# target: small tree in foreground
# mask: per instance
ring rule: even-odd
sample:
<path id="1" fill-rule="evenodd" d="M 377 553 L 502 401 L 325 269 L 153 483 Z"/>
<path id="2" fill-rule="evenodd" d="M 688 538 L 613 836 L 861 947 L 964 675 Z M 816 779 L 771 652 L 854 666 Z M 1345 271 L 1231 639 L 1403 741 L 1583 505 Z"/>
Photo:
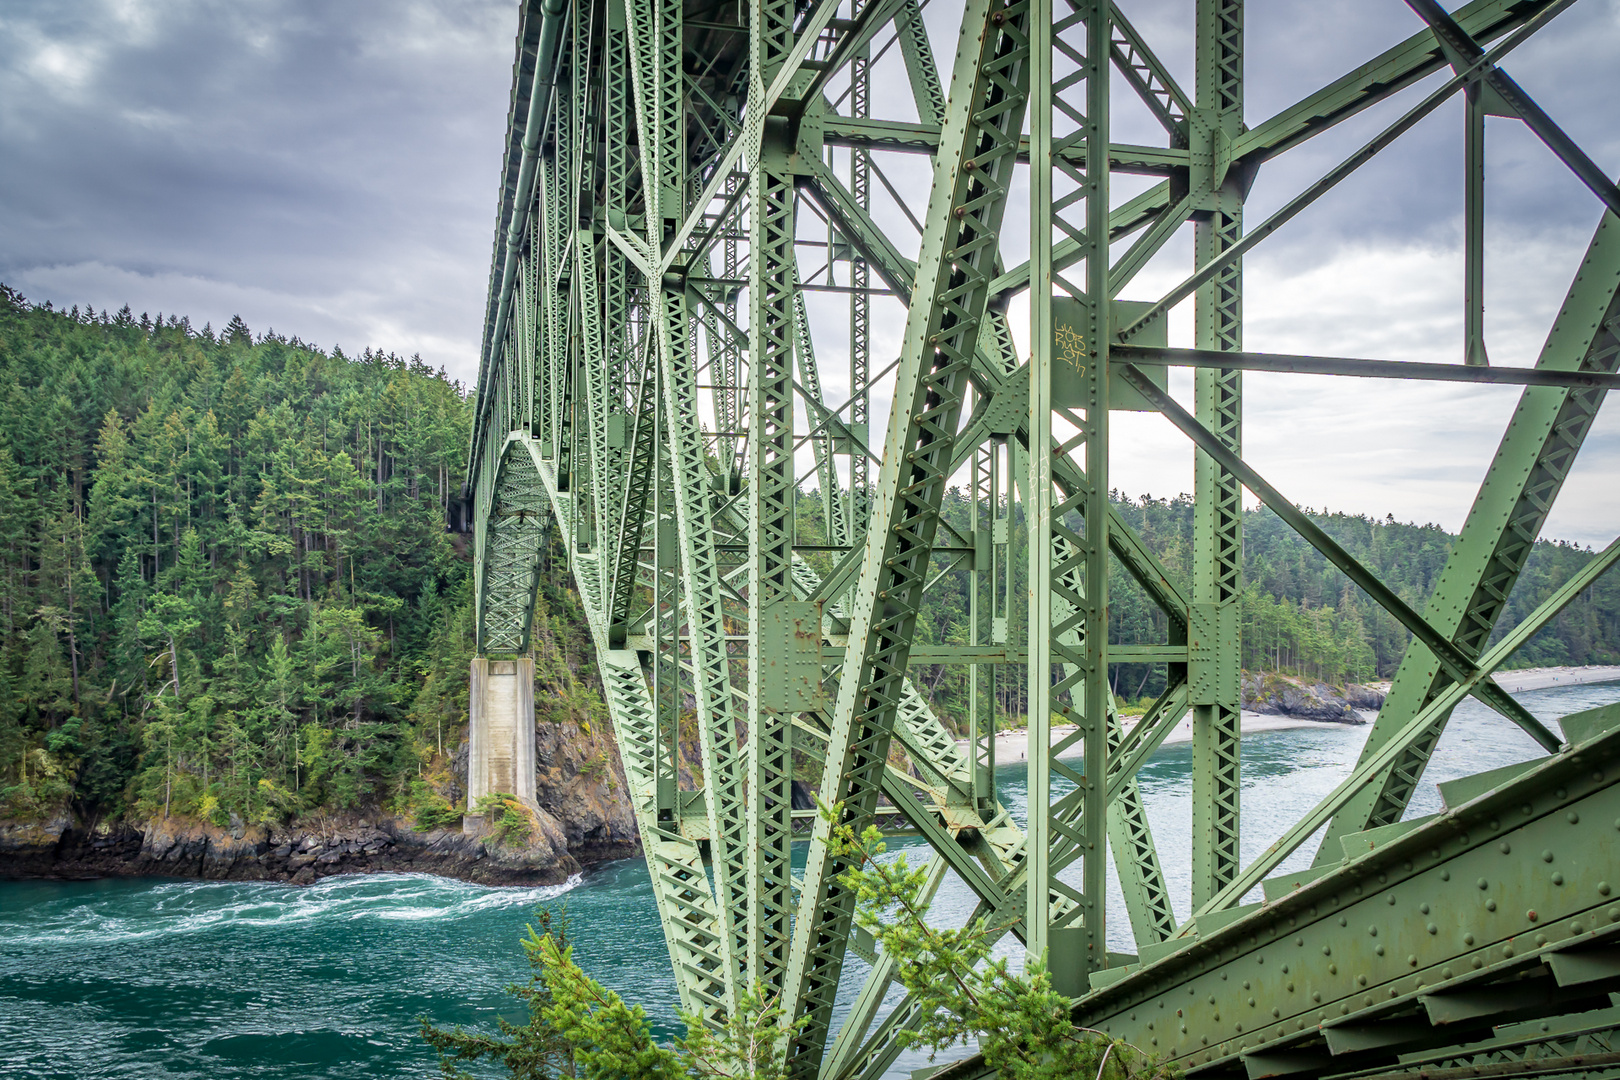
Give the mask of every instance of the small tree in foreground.
<path id="1" fill-rule="evenodd" d="M 983 917 L 960 929 L 941 929 L 928 924 L 927 870 L 910 866 L 903 852 L 891 861 L 878 858 L 886 851 L 878 828 L 870 825 L 858 836 L 851 826 L 834 826 L 831 841 L 834 854 L 851 865 L 838 880 L 857 895 L 856 924 L 871 933 L 894 963 L 895 977 L 917 1005 L 914 1028 L 897 1036 L 902 1046 L 921 1046 L 935 1052 L 976 1040 L 986 1063 L 1000 1076 L 1022 1080 L 1055 1080 L 1078 1077 L 1096 1080 L 1173 1080 L 1179 1071 L 1172 1065 L 1162 1065 L 1133 1045 L 1072 1023 L 1070 999 L 1054 991 L 1043 960 L 1029 964 L 1022 974 L 1011 972 L 1007 959 L 991 959 L 991 945 L 997 936 Z M 841 807 L 821 805 L 822 816 L 836 822 Z"/>
<path id="2" fill-rule="evenodd" d="M 1043 962 L 1014 974 L 1006 960 L 990 957 L 995 932 L 983 918 L 960 930 L 929 926 L 925 869 L 911 867 L 903 853 L 889 861 L 878 829 L 833 828 L 832 852 L 849 866 L 838 880 L 857 896 L 856 923 L 873 935 L 894 963 L 894 977 L 917 1004 L 913 1030 L 898 1035 L 901 1046 L 923 1046 L 935 1052 L 976 1042 L 988 1066 L 1011 1080 L 1176 1080 L 1177 1068 L 1156 1062 L 1134 1045 L 1071 1022 L 1071 1000 L 1053 990 Z M 742 997 L 723 1026 L 709 1028 L 701 1017 L 682 1012 L 688 1034 L 666 1046 L 655 1041 L 646 1011 L 593 980 L 576 963 L 561 919 L 554 933 L 549 913 L 540 912 L 541 933 L 529 926 L 523 945 L 535 974 L 528 985 L 508 988 L 530 1007 L 530 1023 L 522 1028 L 500 1021 L 503 1040 L 436 1028 L 422 1020 L 423 1035 L 439 1052 L 443 1074 L 451 1080 L 467 1078 L 455 1062 L 478 1060 L 503 1061 L 517 1080 L 579 1075 L 589 1080 L 673 1080 L 720 1077 L 784 1080 L 787 1045 L 800 1023 L 792 1023 L 778 996 L 768 996 L 758 984 Z M 839 808 L 822 806 L 822 815 L 836 822 Z"/>
<path id="3" fill-rule="evenodd" d="M 561 1076 L 580 1076 L 590 1080 L 669 1080 L 723 1076 L 781 1080 L 785 1075 L 785 1054 L 790 1026 L 777 998 L 767 996 L 758 985 L 739 1001 L 723 1028 L 711 1029 L 696 1015 L 681 1013 L 688 1033 L 668 1047 L 657 1042 L 643 1007 L 626 1004 L 619 995 L 591 978 L 573 961 L 565 911 L 554 918 L 546 909 L 537 910 L 538 932 L 532 923 L 521 942 L 532 971 L 528 984 L 512 984 L 506 990 L 528 1006 L 530 1021 L 521 1027 L 498 1017 L 499 1036 L 437 1027 L 420 1017 L 421 1035 L 438 1052 L 441 1074 L 448 1080 L 474 1080 L 460 1064 L 481 1061 L 503 1063 L 514 1080 L 547 1080 Z"/>
<path id="4" fill-rule="evenodd" d="M 792 1027 L 777 997 L 767 996 L 758 984 L 740 998 L 723 1028 L 711 1029 L 698 1016 L 681 1011 L 688 1033 L 668 1047 L 655 1042 L 643 1007 L 625 1004 L 620 996 L 587 976 L 572 960 L 572 950 L 551 939 L 543 939 L 539 949 L 554 1003 L 544 1011 L 544 1020 L 573 1045 L 580 1074 L 590 1080 L 673 1080 L 685 1077 L 751 1077 L 760 1080 L 781 1080 L 785 1075 L 785 1054 Z"/>
<path id="5" fill-rule="evenodd" d="M 509 985 L 505 992 L 523 1002 L 529 1011 L 529 1022 L 519 1026 L 497 1017 L 498 1036 L 490 1036 L 457 1028 L 440 1028 L 419 1016 L 421 1035 L 437 1053 L 442 1076 L 449 1080 L 474 1080 L 460 1064 L 483 1061 L 503 1064 L 515 1080 L 546 1080 L 563 1075 L 572 1075 L 572 1048 L 566 1039 L 544 1019 L 544 1012 L 555 1000 L 546 980 L 541 950 L 543 942 L 562 942 L 567 948 L 568 926 L 566 907 L 555 914 L 544 908 L 536 910 L 538 933 L 534 924 L 527 924 L 525 937 L 520 939 L 531 970 L 529 981 Z"/>

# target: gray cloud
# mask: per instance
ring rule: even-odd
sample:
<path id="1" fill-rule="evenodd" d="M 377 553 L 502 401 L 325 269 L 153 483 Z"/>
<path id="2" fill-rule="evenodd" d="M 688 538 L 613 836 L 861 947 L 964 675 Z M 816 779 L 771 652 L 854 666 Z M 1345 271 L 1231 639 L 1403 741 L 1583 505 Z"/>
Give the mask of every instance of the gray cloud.
<path id="1" fill-rule="evenodd" d="M 185 313 L 218 326 L 231 315 L 323 344 L 414 351 L 470 380 L 478 351 L 517 9 L 512 0 L 239 0 L 11 0 L 0 8 L 0 278 L 40 300 Z M 1248 261 L 1248 347 L 1408 359 L 1454 359 L 1460 336 L 1461 114 L 1453 101 L 1257 250 Z M 1285 492 L 1305 503 L 1457 524 L 1499 433 L 1511 392 L 1254 379 L 1248 407 L 1249 450 Z M 1494 359 L 1531 362 L 1598 217 L 1597 202 L 1515 121 L 1490 122 L 1488 327 Z M 1401 0 L 1248 0 L 1248 118 L 1254 125 L 1417 30 L 1419 22 Z M 1609 106 L 1620 94 L 1620 0 L 1582 0 L 1504 65 L 1605 168 L 1620 174 L 1620 135 Z M 1248 219 L 1256 223 L 1418 99 L 1411 90 L 1267 164 L 1253 192 Z M 1606 541 L 1620 516 L 1620 422 L 1603 415 L 1551 528 L 1558 535 Z M 1190 487 L 1190 455 L 1183 441 L 1152 418 L 1120 416 L 1115 483 L 1164 495 Z M 1126 0 L 1122 6 L 1191 93 L 1193 52 L 1190 0 Z M 1178 237 L 1126 293 L 1154 298 L 1190 269 L 1190 243 Z M 880 64 L 875 102 L 886 116 L 914 118 L 895 50 Z M 920 210 L 930 181 L 926 159 L 882 156 L 883 167 Z M 957 4 L 934 0 L 925 13 L 942 63 L 955 54 Z M 1121 103 L 1114 117 L 1115 138 L 1147 142 L 1163 138 L 1146 112 Z M 846 356 L 837 330 L 822 348 L 828 396 L 843 400 Z M 904 319 L 895 304 L 879 303 L 877 354 L 892 356 Z M 873 211 L 906 251 L 917 241 L 881 193 Z M 843 304 L 821 296 L 810 305 L 830 328 L 844 326 Z M 1007 219 L 1016 232 L 1028 218 L 1021 189 Z M 1191 341 L 1188 312 L 1172 317 L 1173 340 Z M 879 389 L 873 421 L 879 431 L 889 396 Z"/>
<path id="2" fill-rule="evenodd" d="M 109 3 L 11 3 L 0 17 L 0 277 L 43 299 L 182 311 L 217 324 L 238 311 L 258 330 L 270 325 L 322 342 L 416 351 L 469 375 L 482 308 L 515 22 L 510 4 L 493 2 Z"/>

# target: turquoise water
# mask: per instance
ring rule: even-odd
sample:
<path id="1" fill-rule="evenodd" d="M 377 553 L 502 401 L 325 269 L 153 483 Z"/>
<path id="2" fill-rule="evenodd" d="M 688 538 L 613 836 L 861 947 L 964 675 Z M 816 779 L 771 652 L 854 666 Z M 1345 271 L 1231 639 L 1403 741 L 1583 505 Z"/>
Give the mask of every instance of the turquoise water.
<path id="1" fill-rule="evenodd" d="M 0 882 L 0 1078 L 187 1080 L 436 1077 L 432 1057 L 415 1034 L 417 1015 L 438 1023 L 492 1026 L 497 1013 L 521 1019 L 500 989 L 527 972 L 516 942 L 535 906 L 566 901 L 583 963 L 605 984 L 644 1004 L 667 1032 L 676 1002 L 645 868 L 638 860 L 604 864 L 564 886 L 500 890 L 418 875 L 378 875 L 329 879 L 311 887 L 167 880 L 111 880 L 79 883 Z M 1243 761 L 1246 859 L 1257 854 L 1348 773 L 1367 729 L 1317 727 L 1246 736 Z M 1189 747 L 1175 744 L 1161 750 L 1139 776 L 1179 915 L 1186 913 L 1191 811 Z M 1433 782 L 1527 759 L 1538 752 L 1525 735 L 1475 705 L 1460 707 L 1432 763 L 1413 814 L 1438 808 Z M 1620 683 L 1536 691 L 1518 696 L 1543 720 L 1620 699 Z M 941 917 L 961 919 L 973 902 L 966 888 L 950 879 L 936 901 Z M 1004 797 L 1021 802 L 1025 778 L 1020 767 L 1002 770 Z M 1134 952 L 1122 914 L 1108 928 L 1114 947 Z M 890 1075 L 903 1076 L 926 1059 L 917 1054 L 899 1060 Z M 846 1001 L 866 967 L 855 959 L 846 980 Z M 1309 862 L 1310 846 L 1295 858 Z"/>

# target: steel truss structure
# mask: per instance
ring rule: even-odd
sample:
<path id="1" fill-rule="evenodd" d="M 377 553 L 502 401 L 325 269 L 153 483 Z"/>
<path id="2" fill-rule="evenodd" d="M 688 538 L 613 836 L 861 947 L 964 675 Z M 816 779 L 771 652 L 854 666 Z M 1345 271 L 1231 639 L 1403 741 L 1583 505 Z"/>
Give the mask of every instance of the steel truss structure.
<path id="1" fill-rule="evenodd" d="M 1191 0 L 1197 73 L 1186 89 L 1110 0 L 962 0 L 956 48 L 935 51 L 915 0 L 525 0 L 520 30 L 465 503 L 476 546 L 478 647 L 484 655 L 526 652 L 542 537 L 557 528 L 586 609 L 682 1003 L 717 1021 L 754 980 L 781 994 L 804 1025 L 788 1050 L 796 1077 L 877 1077 L 894 1061 L 912 1004 L 885 1009 L 895 971 L 855 927 L 826 822 L 793 806 L 795 778 L 860 827 L 878 820 L 920 835 L 933 847 L 932 882 L 958 876 L 992 922 L 1050 960 L 1080 1019 L 1206 1074 L 1310 1075 L 1446 1069 L 1566 1073 L 1620 1068 L 1607 1039 L 1620 1017 L 1591 1011 L 1617 979 L 1616 715 L 1575 718 L 1556 736 L 1495 685 L 1489 673 L 1620 556 L 1615 545 L 1493 646 L 1505 602 L 1620 363 L 1620 192 L 1497 65 L 1572 0 L 1474 0 L 1453 12 L 1414 0 L 1411 37 L 1273 117 L 1245 122 L 1243 0 Z M 1426 610 L 1414 611 L 1271 486 L 1241 456 L 1244 370 L 1522 385 L 1517 408 Z M 1462 103 L 1467 150 L 1465 336 L 1456 365 L 1247 353 L 1242 346 L 1242 255 L 1449 99 Z M 1241 863 L 1238 601 L 1243 488 L 1260 497 L 1414 637 L 1352 776 L 1253 863 Z M 1482 324 L 1483 117 L 1519 118 L 1608 206 L 1533 369 L 1489 366 Z M 1109 506 L 1108 416 L 1117 407 L 1159 410 L 1196 445 L 1194 572 L 1178 581 Z M 1469 695 L 1531 733 L 1550 755 L 1515 772 L 1452 785 L 1442 816 L 1402 820 L 1453 706 Z M 1178 924 L 1135 779 L 1136 771 L 1188 712 L 1194 726 L 1192 921 Z M 1374 139 L 1257 226 L 1245 227 L 1244 198 L 1264 162 L 1438 72 L 1439 84 Z M 1027 672 L 1028 808 L 1001 806 L 995 784 L 996 683 L 1011 667 Z M 1108 567 L 1117 562 L 1165 613 L 1164 642 L 1108 644 Z M 966 664 L 973 693 L 964 752 L 908 676 L 913 664 Z M 1168 688 L 1128 731 L 1115 716 L 1107 672 L 1119 662 L 1163 663 Z M 1189 222 L 1196 265 L 1154 304 L 1114 299 Z M 956 645 L 918 638 L 942 575 L 967 574 L 970 608 Z M 1109 137 L 1115 86 L 1163 126 L 1162 145 L 1127 145 Z M 1122 881 L 1135 955 L 1106 949 L 1106 860 Z M 902 191 L 885 167 L 908 153 L 932 162 L 927 196 Z M 1196 347 L 1167 347 L 1166 312 L 1191 299 Z M 1326 828 L 1313 871 L 1279 875 L 1281 861 Z M 1190 410 L 1163 389 L 1172 365 L 1195 369 Z M 905 310 L 897 354 L 877 349 L 876 319 Z M 941 516 L 950 486 L 970 503 L 966 531 Z M 1009 596 L 1016 559 L 1027 559 L 1027 606 Z M 1120 176 L 1150 178 L 1131 198 L 1110 196 Z M 862 985 L 846 987 L 850 954 L 867 957 Z M 829 318 L 820 293 L 848 302 L 848 317 Z M 1015 314 L 1027 311 L 1028 350 L 1015 345 Z"/>

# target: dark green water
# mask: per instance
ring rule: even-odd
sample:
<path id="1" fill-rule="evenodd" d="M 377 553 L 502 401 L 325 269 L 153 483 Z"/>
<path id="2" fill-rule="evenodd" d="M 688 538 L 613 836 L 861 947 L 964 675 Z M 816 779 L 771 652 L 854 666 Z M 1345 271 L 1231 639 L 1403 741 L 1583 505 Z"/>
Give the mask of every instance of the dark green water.
<path id="1" fill-rule="evenodd" d="M 630 861 L 600 866 L 570 885 L 541 889 L 493 889 L 411 874 L 330 879 L 311 887 L 163 880 L 70 883 L 0 882 L 0 1078 L 187 1080 L 428 1077 L 438 1074 L 415 1032 L 418 1014 L 443 1023 L 490 1025 L 500 1011 L 517 1019 L 500 987 L 526 973 L 516 942 L 535 905 L 566 900 L 586 969 L 669 1024 L 675 1001 L 664 947 L 644 866 Z M 1367 729 L 1334 727 L 1260 733 L 1244 739 L 1244 857 L 1254 857 L 1343 777 L 1354 760 Z M 1190 754 L 1186 745 L 1170 745 L 1145 766 L 1140 777 L 1161 857 L 1183 916 L 1191 837 Z M 1413 814 L 1439 807 L 1432 783 L 1536 756 L 1529 738 L 1475 706 L 1460 707 L 1432 764 Z M 1537 691 L 1519 697 L 1544 720 L 1620 699 L 1620 683 Z M 965 886 L 948 880 L 936 904 L 942 917 L 962 918 L 972 903 Z M 1003 794 L 1020 804 L 1025 779 L 1020 767 L 1002 772 Z M 1133 952 L 1122 916 L 1108 928 L 1114 947 Z M 919 1054 L 899 1060 L 890 1075 L 903 1076 L 925 1060 Z M 848 1000 L 866 967 L 856 959 L 845 980 Z"/>

